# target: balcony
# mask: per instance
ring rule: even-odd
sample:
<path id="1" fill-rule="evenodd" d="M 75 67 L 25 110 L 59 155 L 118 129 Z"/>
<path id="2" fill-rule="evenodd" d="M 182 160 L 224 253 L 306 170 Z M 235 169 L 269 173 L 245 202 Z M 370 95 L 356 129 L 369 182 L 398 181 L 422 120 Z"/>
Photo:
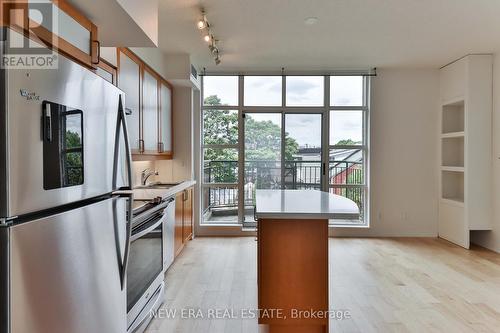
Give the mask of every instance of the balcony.
<path id="1" fill-rule="evenodd" d="M 244 203 L 245 222 L 254 222 L 253 212 L 255 195 L 255 189 L 321 189 L 322 166 L 320 161 L 307 161 L 297 160 L 285 161 L 284 179 L 281 179 L 281 166 L 279 161 L 261 160 L 257 161 L 246 161 L 244 175 L 244 192 L 242 196 Z M 240 198 L 236 185 L 228 186 L 228 183 L 237 183 L 238 175 L 238 161 L 230 160 L 219 160 L 215 161 L 204 161 L 204 184 L 222 184 L 217 187 L 206 187 L 203 193 L 203 211 L 204 223 L 215 224 L 238 223 L 238 205 Z M 336 186 L 329 189 L 331 193 L 346 197 L 356 202 L 363 213 L 364 190 L 362 186 L 356 187 L 351 185 L 362 185 L 364 177 L 363 163 L 359 157 L 359 151 L 346 157 L 353 157 L 352 160 L 330 161 L 329 172 L 329 184 Z M 350 223 L 360 223 L 360 221 L 350 221 Z"/>

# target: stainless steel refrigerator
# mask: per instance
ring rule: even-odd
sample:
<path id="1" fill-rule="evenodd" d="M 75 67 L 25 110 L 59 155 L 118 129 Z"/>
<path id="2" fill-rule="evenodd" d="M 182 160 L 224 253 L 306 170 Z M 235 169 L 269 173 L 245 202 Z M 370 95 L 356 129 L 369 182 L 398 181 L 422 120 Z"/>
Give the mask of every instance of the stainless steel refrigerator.
<path id="1" fill-rule="evenodd" d="M 122 91 L 87 69 L 59 55 L 58 69 L 0 69 L 0 328 L 0 332 L 18 333 L 126 333 L 127 320 L 125 283 L 130 234 L 131 198 L 125 189 L 129 189 L 131 182 L 131 159 L 127 138 Z M 0 49 L 2 56 L 6 50 L 5 46 L 12 31 L 4 30 Z"/>

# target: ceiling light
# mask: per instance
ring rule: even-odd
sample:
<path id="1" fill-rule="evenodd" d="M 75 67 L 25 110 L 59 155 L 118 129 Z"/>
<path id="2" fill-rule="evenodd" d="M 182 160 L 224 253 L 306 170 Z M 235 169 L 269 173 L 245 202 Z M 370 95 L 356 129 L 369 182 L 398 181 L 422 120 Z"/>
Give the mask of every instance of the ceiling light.
<path id="1" fill-rule="evenodd" d="M 202 8 L 201 11 L 201 18 L 197 23 L 197 25 L 198 29 L 202 30 L 208 27 L 208 23 L 206 17 L 205 12 Z"/>
<path id="2" fill-rule="evenodd" d="M 320 20 L 316 17 L 308 17 L 304 19 L 304 23 L 307 25 L 313 25 L 315 24 Z"/>
<path id="3" fill-rule="evenodd" d="M 196 23 L 199 30 L 203 31 L 203 39 L 208 45 L 210 51 L 217 66 L 221 63 L 220 53 L 219 49 L 217 45 L 218 40 L 214 36 L 212 31 L 212 27 L 208 21 L 203 8 L 200 9 L 201 13 L 201 18 Z"/>

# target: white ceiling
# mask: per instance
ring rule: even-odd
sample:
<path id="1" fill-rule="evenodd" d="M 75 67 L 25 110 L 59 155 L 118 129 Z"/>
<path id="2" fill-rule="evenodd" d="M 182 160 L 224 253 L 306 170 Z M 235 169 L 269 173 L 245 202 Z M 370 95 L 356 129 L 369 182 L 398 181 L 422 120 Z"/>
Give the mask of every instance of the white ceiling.
<path id="1" fill-rule="evenodd" d="M 160 0 L 159 27 L 159 46 L 167 53 L 191 53 L 193 63 L 210 71 L 216 70 L 227 71 L 237 70 L 241 71 L 278 70 L 282 67 L 291 70 L 312 70 L 357 69 L 371 67 L 411 67 L 416 68 L 439 67 L 468 53 L 492 53 L 500 49 L 500 0 L 209 0 L 205 1 L 189 0 Z M 215 66 L 207 46 L 196 26 L 200 4 L 204 6 L 215 35 L 220 41 L 222 64 Z M 320 19 L 316 24 L 309 26 L 304 23 L 304 19 L 312 16 Z"/>

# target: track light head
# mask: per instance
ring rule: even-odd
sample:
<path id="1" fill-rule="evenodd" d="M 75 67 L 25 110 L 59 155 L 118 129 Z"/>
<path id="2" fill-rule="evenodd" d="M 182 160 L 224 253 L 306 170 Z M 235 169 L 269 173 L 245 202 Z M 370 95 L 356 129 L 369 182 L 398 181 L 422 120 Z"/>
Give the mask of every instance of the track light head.
<path id="1" fill-rule="evenodd" d="M 202 7 L 201 12 L 201 18 L 198 20 L 197 25 L 198 29 L 202 30 L 208 27 L 208 23 L 206 17 L 204 9 Z"/>
<path id="2" fill-rule="evenodd" d="M 217 55 L 219 54 L 219 49 L 216 47 L 218 46 L 210 45 L 209 48 L 212 54 Z"/>

